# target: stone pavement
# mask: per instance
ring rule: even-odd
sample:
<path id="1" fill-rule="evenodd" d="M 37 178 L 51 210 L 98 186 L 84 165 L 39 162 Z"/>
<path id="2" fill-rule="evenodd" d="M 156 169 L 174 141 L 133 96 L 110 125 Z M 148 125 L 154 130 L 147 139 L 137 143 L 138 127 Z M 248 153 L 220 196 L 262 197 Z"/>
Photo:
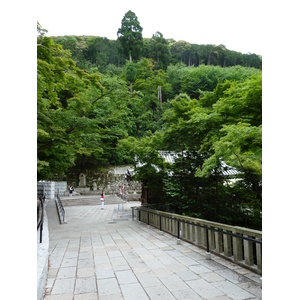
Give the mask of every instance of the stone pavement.
<path id="1" fill-rule="evenodd" d="M 84 300 L 109 299 L 113 300 L 124 299 L 128 300 L 159 299 L 165 300 L 172 299 L 207 299 L 211 300 L 248 299 L 262 299 L 261 277 L 254 273 L 211 254 L 211 260 L 205 259 L 205 251 L 191 244 L 181 241 L 178 246 L 176 238 L 166 233 L 161 234 L 158 230 L 131 218 L 131 206 L 140 205 L 140 202 L 128 202 L 124 204 L 124 210 L 118 210 L 118 204 L 105 205 L 102 211 L 99 205 L 71 206 L 65 207 L 67 224 L 59 224 L 54 200 L 48 201 L 47 208 L 49 235 L 49 266 L 45 291 L 44 300 Z"/>

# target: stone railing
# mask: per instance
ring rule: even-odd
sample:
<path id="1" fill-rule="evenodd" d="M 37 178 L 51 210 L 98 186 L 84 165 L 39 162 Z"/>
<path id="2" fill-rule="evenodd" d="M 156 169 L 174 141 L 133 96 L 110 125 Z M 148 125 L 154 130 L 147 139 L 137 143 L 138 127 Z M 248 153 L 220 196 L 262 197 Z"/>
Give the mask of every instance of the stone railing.
<path id="1" fill-rule="evenodd" d="M 262 232 L 260 231 L 203 220 L 160 211 L 141 206 L 142 207 L 136 207 L 138 220 L 177 237 L 178 242 L 184 240 L 207 250 L 207 258 L 210 258 L 210 253 L 223 257 L 239 265 L 249 269 L 259 274 L 262 274 Z"/>

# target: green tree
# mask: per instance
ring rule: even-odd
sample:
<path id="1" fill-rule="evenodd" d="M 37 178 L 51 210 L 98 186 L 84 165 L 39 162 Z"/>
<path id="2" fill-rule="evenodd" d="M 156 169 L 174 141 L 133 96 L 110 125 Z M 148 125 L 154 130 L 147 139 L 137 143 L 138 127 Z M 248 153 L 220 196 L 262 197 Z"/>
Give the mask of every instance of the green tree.
<path id="1" fill-rule="evenodd" d="M 63 178 L 69 168 L 73 166 L 78 155 L 83 154 L 88 156 L 93 155 L 98 157 L 102 151 L 101 147 L 95 147 L 95 142 L 100 138 L 96 121 L 87 118 L 88 112 L 92 105 L 92 101 L 88 98 L 88 94 L 91 89 L 96 89 L 100 95 L 102 88 L 100 81 L 100 76 L 96 74 L 88 74 L 76 67 L 75 63 L 71 58 L 71 52 L 68 50 L 63 50 L 61 45 L 55 44 L 51 38 L 44 36 L 45 31 L 38 25 L 37 52 L 37 127 L 38 134 L 37 136 L 38 174 L 38 178 L 47 179 L 52 179 L 56 177 Z"/>
<path id="2" fill-rule="evenodd" d="M 119 28 L 117 33 L 120 43 L 122 52 L 125 56 L 129 57 L 129 61 L 132 62 L 132 59 L 138 59 L 143 47 L 143 42 L 142 33 L 143 29 L 141 26 L 135 13 L 129 10 L 124 16 L 121 23 L 121 28 Z"/>
<path id="3" fill-rule="evenodd" d="M 137 70 L 136 72 L 136 67 L 133 63 L 129 63 L 128 65 L 127 63 L 126 70 L 126 80 L 129 81 L 130 85 L 130 92 L 132 95 L 132 85 L 136 78 Z"/>
<path id="4" fill-rule="evenodd" d="M 174 211 L 225 223 L 244 226 L 248 225 L 259 229 L 261 225 L 260 221 L 261 199 L 261 73 L 259 72 L 244 80 L 237 82 L 226 81 L 218 84 L 214 91 L 205 94 L 198 100 L 192 99 L 186 94 L 180 94 L 173 100 L 169 102 L 169 107 L 164 111 L 160 129 L 151 138 L 147 145 L 152 145 L 153 149 L 176 151 L 179 155 L 174 164 L 164 167 L 164 172 L 173 176 L 160 177 L 163 194 L 163 202 Z M 244 179 L 231 186 L 226 184 L 227 178 L 223 174 L 223 165 L 222 160 L 230 166 L 236 168 Z M 243 206 L 254 213 L 250 216 L 244 213 Z M 150 176 L 157 178 L 153 170 L 149 167 Z M 143 171 L 146 179 L 146 167 Z M 210 65 L 211 69 L 216 68 Z"/>
<path id="5" fill-rule="evenodd" d="M 86 42 L 87 46 L 87 47 L 84 52 L 85 57 L 93 64 L 97 67 L 99 71 L 104 72 L 109 62 L 109 58 L 110 48 L 109 41 L 107 38 L 97 37 L 89 37 Z"/>
<path id="6" fill-rule="evenodd" d="M 172 61 L 175 65 L 178 62 L 182 62 L 186 64 L 187 65 L 191 65 L 189 64 L 190 56 L 191 44 L 185 41 L 180 40 L 180 41 L 175 42 L 170 44 L 170 49 L 172 57 Z"/>
<path id="7" fill-rule="evenodd" d="M 66 50 L 70 50 L 72 54 L 72 57 L 76 55 L 76 49 L 77 43 L 78 43 L 76 38 L 74 37 L 76 36 L 61 36 L 53 38 L 53 41 L 58 44 L 62 45 L 62 47 Z"/>
<path id="8" fill-rule="evenodd" d="M 186 93 L 192 98 L 198 99 L 200 95 L 203 95 L 203 92 L 211 92 L 215 89 L 218 84 L 226 81 L 227 80 L 235 80 L 239 82 L 245 80 L 252 74 L 259 73 L 260 71 L 256 69 L 252 68 L 247 68 L 239 66 L 227 68 L 222 68 L 219 66 L 211 66 L 201 65 L 197 67 L 188 67 L 183 64 L 178 64 L 174 66 L 172 65 L 167 68 L 168 80 L 172 87 L 173 91 L 177 94 L 182 93 Z"/>
<path id="9" fill-rule="evenodd" d="M 252 76 L 245 81 L 240 83 L 233 82 L 229 88 L 225 91 L 223 95 L 213 106 L 213 111 L 222 118 L 222 127 L 219 138 L 212 142 L 213 155 L 204 165 L 203 172 L 209 173 L 212 167 L 211 162 L 214 161 L 214 157 L 224 159 L 227 164 L 235 167 L 243 173 L 247 184 L 255 193 L 256 199 L 261 207 L 262 195 L 261 196 L 262 173 L 262 75 L 259 73 Z"/>
<path id="10" fill-rule="evenodd" d="M 169 45 L 166 39 L 163 38 L 163 34 L 159 32 L 155 32 L 157 33 L 153 34 L 152 38 L 150 41 L 149 57 L 153 58 L 154 62 L 157 67 L 158 68 L 166 70 L 169 63 L 171 59 L 171 54 Z"/>

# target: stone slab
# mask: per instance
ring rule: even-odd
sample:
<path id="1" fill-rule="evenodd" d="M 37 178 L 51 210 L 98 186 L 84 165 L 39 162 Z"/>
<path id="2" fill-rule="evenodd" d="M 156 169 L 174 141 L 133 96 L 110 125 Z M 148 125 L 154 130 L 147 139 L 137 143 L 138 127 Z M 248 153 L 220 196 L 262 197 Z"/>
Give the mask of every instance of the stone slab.
<path id="1" fill-rule="evenodd" d="M 95 277 L 86 277 L 84 278 L 78 278 L 76 279 L 75 290 L 75 294 L 94 293 L 98 292 L 97 291 L 96 285 L 96 281 Z"/>

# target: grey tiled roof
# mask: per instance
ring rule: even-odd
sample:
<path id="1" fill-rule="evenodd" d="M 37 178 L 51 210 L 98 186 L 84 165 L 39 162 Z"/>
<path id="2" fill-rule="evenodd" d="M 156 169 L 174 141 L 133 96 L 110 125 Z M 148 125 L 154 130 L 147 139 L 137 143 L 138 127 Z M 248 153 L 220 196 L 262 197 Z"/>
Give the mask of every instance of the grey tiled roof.
<path id="1" fill-rule="evenodd" d="M 167 162 L 172 164 L 175 163 L 176 158 L 178 158 L 180 154 L 179 152 L 171 151 L 158 151 L 160 157 L 161 157 Z M 227 165 L 223 160 L 220 161 L 221 165 L 221 171 L 224 177 L 225 176 L 234 176 L 242 174 L 237 169 Z M 137 160 L 136 165 L 136 167 L 142 167 L 144 164 Z M 159 169 L 156 165 L 152 164 L 153 167 L 158 171 L 159 171 Z M 185 153 L 186 152 L 182 152 L 183 157 Z"/>

